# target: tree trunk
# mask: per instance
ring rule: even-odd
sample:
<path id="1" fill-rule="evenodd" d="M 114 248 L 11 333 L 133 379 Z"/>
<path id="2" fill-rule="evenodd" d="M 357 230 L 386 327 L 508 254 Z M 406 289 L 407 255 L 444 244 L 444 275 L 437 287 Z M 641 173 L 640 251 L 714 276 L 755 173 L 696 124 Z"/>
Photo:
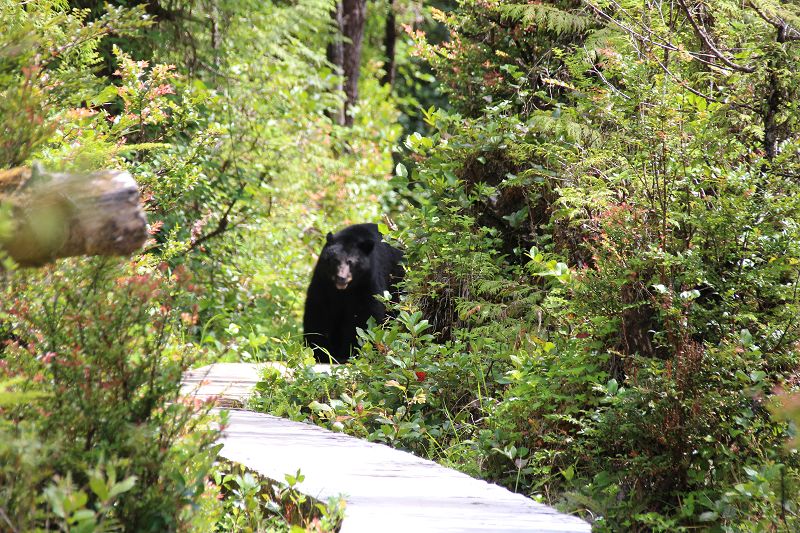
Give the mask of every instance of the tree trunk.
<path id="1" fill-rule="evenodd" d="M 781 85 L 779 74 L 779 66 L 775 57 L 771 57 L 768 61 L 768 75 L 769 79 L 763 120 L 764 124 L 764 149 L 767 160 L 772 162 L 778 154 L 778 149 L 779 143 L 783 140 L 780 135 L 780 125 L 778 124 L 777 117 L 785 96 L 784 91 Z M 776 42 L 781 43 L 786 42 L 786 27 L 784 24 L 777 32 Z"/>
<path id="2" fill-rule="evenodd" d="M 367 5 L 365 0 L 341 0 L 333 12 L 334 21 L 344 41 L 337 40 L 328 47 L 328 58 L 330 62 L 341 69 L 345 99 L 344 108 L 335 114 L 333 118 L 337 123 L 349 126 L 353 124 L 351 109 L 356 103 L 358 99 L 358 82 L 360 71 L 361 53 Z"/>
<path id="3" fill-rule="evenodd" d="M 332 12 L 332 16 L 334 20 L 334 24 L 338 31 L 333 41 L 328 45 L 327 52 L 327 60 L 338 69 L 339 80 L 334 88 L 337 92 L 341 92 L 345 89 L 342 80 L 344 75 L 343 71 L 344 57 L 344 44 L 342 38 L 343 16 L 343 9 L 342 5 L 339 1 Z M 331 112 L 330 117 L 337 125 L 345 125 L 345 109 L 342 107 Z"/>
<path id="4" fill-rule="evenodd" d="M 385 26 L 384 45 L 386 57 L 385 70 L 386 71 L 381 81 L 382 84 L 394 86 L 396 65 L 395 64 L 397 31 L 394 7 L 395 0 L 389 0 L 388 9 Z"/>
<path id="5" fill-rule="evenodd" d="M 89 174 L 49 173 L 34 166 L 34 169 L 20 168 L 0 172 L 0 202 L 11 205 L 11 230 L 0 237 L 0 248 L 19 264 L 25 266 L 37 266 L 58 258 L 85 255 L 117 256 L 129 255 L 141 247 L 147 238 L 147 225 L 137 185 L 129 173 L 123 171 L 107 170 Z"/>

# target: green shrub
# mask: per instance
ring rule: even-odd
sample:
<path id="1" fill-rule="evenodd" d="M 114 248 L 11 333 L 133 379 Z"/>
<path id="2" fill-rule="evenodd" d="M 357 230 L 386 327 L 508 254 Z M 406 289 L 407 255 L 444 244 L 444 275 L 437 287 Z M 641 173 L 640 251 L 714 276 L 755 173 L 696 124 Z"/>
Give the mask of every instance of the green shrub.
<path id="1" fill-rule="evenodd" d="M 407 137 L 408 160 L 397 166 L 396 189 L 413 204 L 397 220 L 408 257 L 407 296 L 398 319 L 365 332 L 362 353 L 348 368 L 329 377 L 302 377 L 265 401 L 273 409 L 436 458 L 591 519 L 598 530 L 768 530 L 796 528 L 799 466 L 796 450 L 786 448 L 792 425 L 772 418 L 767 408 L 776 385 L 795 392 L 798 385 L 798 211 L 795 84 L 789 81 L 798 61 L 796 43 L 776 42 L 776 28 L 754 8 L 739 9 L 726 2 L 704 7 L 730 25 L 714 37 L 749 58 L 769 57 L 752 71 L 709 68 L 698 59 L 696 33 L 681 31 L 685 12 L 662 12 L 663 5 L 601 3 L 592 11 L 571 1 L 516 5 L 468 1 L 450 13 L 437 15 L 453 32 L 450 42 L 431 46 L 417 33 L 418 48 L 451 93 L 458 112 L 430 110 L 424 114 L 431 132 Z M 641 24 L 695 55 L 667 52 L 628 30 Z M 768 107 L 781 121 L 779 148 L 765 145 Z M 794 7 L 768 11 L 791 26 L 798 20 Z M 781 94 L 780 102 L 766 100 L 768 94 Z"/>
<path id="2" fill-rule="evenodd" d="M 178 399 L 180 376 L 201 355 L 193 345 L 180 338 L 181 322 L 188 320 L 185 300 L 193 295 L 180 286 L 190 279 L 185 270 L 165 275 L 142 264 L 103 260 L 70 262 L 38 272 L 16 272 L 4 281 L 2 316 L 8 330 L 6 343 L 0 358 L 4 376 L 24 380 L 16 386 L 23 392 L 30 386 L 45 393 L 30 404 L 17 404 L 4 415 L 14 444 L 6 450 L 13 457 L 2 470 L 7 515 L 18 530 L 44 526 L 52 513 L 67 520 L 72 512 L 85 506 L 122 524 L 128 531 L 161 531 L 178 529 L 191 518 L 193 506 L 204 492 L 205 480 L 216 454 L 216 431 L 211 429 L 203 407 Z M 47 450 L 32 457 L 30 447 Z M 37 472 L 31 477 L 18 476 L 26 470 Z"/>
<path id="3" fill-rule="evenodd" d="M 440 16 L 454 34 L 453 44 L 430 46 L 420 39 L 420 49 L 453 92 L 458 109 L 475 120 L 441 110 L 427 114 L 433 130 L 428 136 L 411 135 L 406 142 L 416 165 L 400 179 L 422 207 L 400 224 L 409 228 L 409 300 L 434 324 L 440 338 L 466 340 L 478 331 L 490 354 L 469 343 L 466 348 L 503 362 L 509 386 L 495 397 L 497 405 L 480 424 L 476 442 L 485 458 L 483 475 L 527 493 L 587 513 L 599 530 L 710 528 L 766 530 L 797 525 L 798 455 L 782 446 L 790 435 L 788 425 L 771 420 L 765 405 L 776 384 L 797 385 L 796 281 L 798 277 L 796 167 L 796 114 L 791 104 L 776 111 L 783 117 L 782 146 L 776 155 L 762 145 L 761 114 L 738 103 L 758 100 L 786 81 L 783 68 L 793 69 L 798 55 L 776 51 L 773 29 L 760 18 L 755 32 L 716 35 L 773 58 L 755 73 L 734 72 L 723 84 L 737 92 L 704 93 L 704 83 L 715 77 L 691 57 L 662 56 L 625 29 L 655 15 L 646 26 L 689 50 L 697 46 L 692 34 L 674 34 L 657 6 L 598 6 L 604 17 L 565 1 L 521 6 L 464 2 L 462 9 Z M 714 6 L 714 17 L 737 22 L 757 13 Z M 775 15 L 794 22 L 793 10 Z M 540 46 L 550 50 L 539 59 Z"/>
<path id="4" fill-rule="evenodd" d="M 293 475 L 285 474 L 285 483 L 268 481 L 241 466 L 226 464 L 220 464 L 214 475 L 214 481 L 219 488 L 224 499 L 225 514 L 216 525 L 216 531 L 224 532 L 233 531 L 312 531 L 320 533 L 338 530 L 341 525 L 346 502 L 341 498 L 333 498 L 324 503 L 314 501 L 296 490 L 296 485 L 304 480 L 305 476 L 299 470 Z"/>

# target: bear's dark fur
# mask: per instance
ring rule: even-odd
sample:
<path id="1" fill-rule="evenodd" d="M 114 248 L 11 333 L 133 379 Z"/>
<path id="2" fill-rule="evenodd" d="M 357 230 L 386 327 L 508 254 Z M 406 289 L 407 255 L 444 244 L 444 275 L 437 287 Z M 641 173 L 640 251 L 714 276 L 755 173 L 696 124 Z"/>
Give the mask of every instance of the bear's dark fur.
<path id="1" fill-rule="evenodd" d="M 386 318 L 386 311 L 383 304 L 373 297 L 388 290 L 394 300 L 397 295 L 396 283 L 403 277 L 402 259 L 404 253 L 384 242 L 376 224 L 358 224 L 347 227 L 334 235 L 328 233 L 326 243 L 321 252 L 308 288 L 304 316 L 304 341 L 313 348 L 317 361 L 325 363 L 330 362 L 329 356 L 342 363 L 348 360 L 356 343 L 356 328 L 364 328 L 370 316 L 380 323 Z"/>

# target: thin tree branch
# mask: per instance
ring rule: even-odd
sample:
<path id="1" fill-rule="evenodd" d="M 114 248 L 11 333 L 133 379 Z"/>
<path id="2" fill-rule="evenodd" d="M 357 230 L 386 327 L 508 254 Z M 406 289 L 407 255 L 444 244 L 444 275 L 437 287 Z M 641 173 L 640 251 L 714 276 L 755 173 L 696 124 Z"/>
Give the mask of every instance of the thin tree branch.
<path id="1" fill-rule="evenodd" d="M 711 67 L 720 68 L 720 65 L 716 63 L 703 58 L 703 54 L 696 52 L 689 51 L 677 47 L 668 41 L 664 42 L 660 42 L 639 32 L 635 29 L 611 16 L 595 5 L 587 0 L 586 4 L 599 16 L 608 22 L 613 24 L 623 31 L 644 43 L 648 43 L 663 49 L 676 52 L 687 54 L 694 60 Z"/>
<path id="2" fill-rule="evenodd" d="M 698 24 L 684 0 L 677 0 L 695 31 L 701 40 L 713 54 L 717 58 L 730 68 L 737 71 L 748 73 L 752 73 L 756 71 L 756 67 L 739 65 L 731 60 L 722 52 L 716 47 L 703 28 Z"/>
<path id="3" fill-rule="evenodd" d="M 644 42 L 648 42 L 661 48 L 672 51 L 686 52 L 671 44 L 670 42 L 660 43 L 645 36 L 607 14 L 589 2 L 586 3 L 600 16 L 618 27 L 630 35 Z M 694 94 L 712 102 L 729 105 L 737 108 L 746 109 L 755 112 L 759 111 L 755 107 L 737 102 L 723 102 L 714 97 L 699 91 L 690 86 L 689 83 L 681 79 L 670 70 L 664 63 L 654 56 L 654 58 L 662 70 L 684 88 Z M 707 65 L 719 68 L 719 65 L 705 60 L 695 53 L 689 52 L 692 58 Z"/>
<path id="4" fill-rule="evenodd" d="M 755 107 L 737 102 L 732 101 L 724 102 L 714 97 L 699 91 L 690 86 L 689 83 L 681 79 L 676 75 L 664 64 L 656 57 L 654 57 L 655 60 L 666 74 L 673 78 L 679 85 L 697 96 L 699 96 L 710 102 L 718 103 L 738 108 L 745 109 L 754 112 L 759 112 Z"/>
<path id="5" fill-rule="evenodd" d="M 239 199 L 237 194 L 232 200 L 219 220 L 216 227 L 211 231 L 192 240 L 189 247 L 186 251 L 187 253 L 199 247 L 203 243 L 213 238 L 222 234 L 229 229 L 236 227 L 239 223 L 230 224 L 230 215 L 233 208 Z"/>
<path id="6" fill-rule="evenodd" d="M 753 1 L 749 1 L 747 4 L 757 13 L 760 18 L 780 31 L 784 31 L 784 41 L 795 41 L 800 40 L 800 30 L 792 27 L 785 21 L 779 18 L 772 18 L 760 9 Z"/>
<path id="7" fill-rule="evenodd" d="M 8 525 L 11 529 L 9 530 L 13 533 L 18 533 L 18 529 L 14 527 L 13 523 L 10 520 L 8 516 L 2 507 L 0 507 L 0 515 Z"/>
<path id="8" fill-rule="evenodd" d="M 591 70 L 596 73 L 607 86 L 615 93 L 620 95 L 626 99 L 631 101 L 631 97 L 626 94 L 611 83 L 595 65 L 589 55 L 588 51 L 584 45 L 584 52 L 587 59 L 591 65 Z"/>

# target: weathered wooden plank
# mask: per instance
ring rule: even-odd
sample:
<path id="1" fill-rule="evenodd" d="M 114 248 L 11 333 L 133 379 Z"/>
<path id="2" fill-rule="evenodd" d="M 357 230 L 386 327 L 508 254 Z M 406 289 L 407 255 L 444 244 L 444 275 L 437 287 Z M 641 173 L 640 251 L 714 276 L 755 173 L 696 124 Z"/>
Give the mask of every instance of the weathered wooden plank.
<path id="1" fill-rule="evenodd" d="M 204 400 L 213 397 L 217 406 L 224 407 L 245 407 L 247 399 L 260 379 L 261 374 L 264 368 L 269 367 L 275 368 L 284 376 L 289 377 L 292 373 L 291 369 L 279 362 L 267 362 L 258 364 L 240 363 L 219 363 L 206 366 L 185 372 L 183 376 L 181 394 Z M 314 370 L 318 372 L 329 372 L 330 365 L 314 365 Z"/>
<path id="2" fill-rule="evenodd" d="M 222 407 L 244 407 L 247 399 L 260 378 L 260 370 L 258 366 L 244 363 L 228 363 L 224 364 L 214 364 L 185 372 L 183 376 L 181 394 L 188 396 L 192 396 L 202 400 L 214 397 L 216 405 Z M 286 370 L 283 365 L 277 364 L 279 371 L 285 374 Z"/>
<path id="3" fill-rule="evenodd" d="M 457 531 L 470 532 L 590 532 L 590 526 L 578 518 L 562 514 L 549 507 L 495 485 L 479 480 L 408 453 L 310 425 L 286 420 L 269 415 L 232 409 L 229 414 L 229 424 L 223 434 L 221 456 L 245 466 L 274 481 L 284 481 L 284 475 L 301 471 L 306 479 L 296 488 L 312 498 L 323 501 L 331 497 L 344 496 L 347 504 L 341 533 Z M 217 396 L 223 400 L 223 405 L 242 405 L 258 379 L 260 365 L 236 364 L 218 364 L 187 372 L 184 381 L 184 391 L 197 397 Z M 265 363 L 278 369 L 290 375 L 290 371 L 279 363 Z M 318 365 L 317 371 L 329 371 L 328 365 Z"/>
<path id="4" fill-rule="evenodd" d="M 347 503 L 341 533 L 456 531 L 467 532 L 590 532 L 590 526 L 585 522 L 497 486 L 384 445 L 372 443 L 310 425 L 291 421 L 264 414 L 231 410 L 228 425 L 221 440 L 224 445 L 220 454 L 227 459 L 242 464 L 272 480 L 283 481 L 284 474 L 301 470 L 306 479 L 296 488 L 311 497 L 324 501 L 331 497 L 343 495 Z"/>

